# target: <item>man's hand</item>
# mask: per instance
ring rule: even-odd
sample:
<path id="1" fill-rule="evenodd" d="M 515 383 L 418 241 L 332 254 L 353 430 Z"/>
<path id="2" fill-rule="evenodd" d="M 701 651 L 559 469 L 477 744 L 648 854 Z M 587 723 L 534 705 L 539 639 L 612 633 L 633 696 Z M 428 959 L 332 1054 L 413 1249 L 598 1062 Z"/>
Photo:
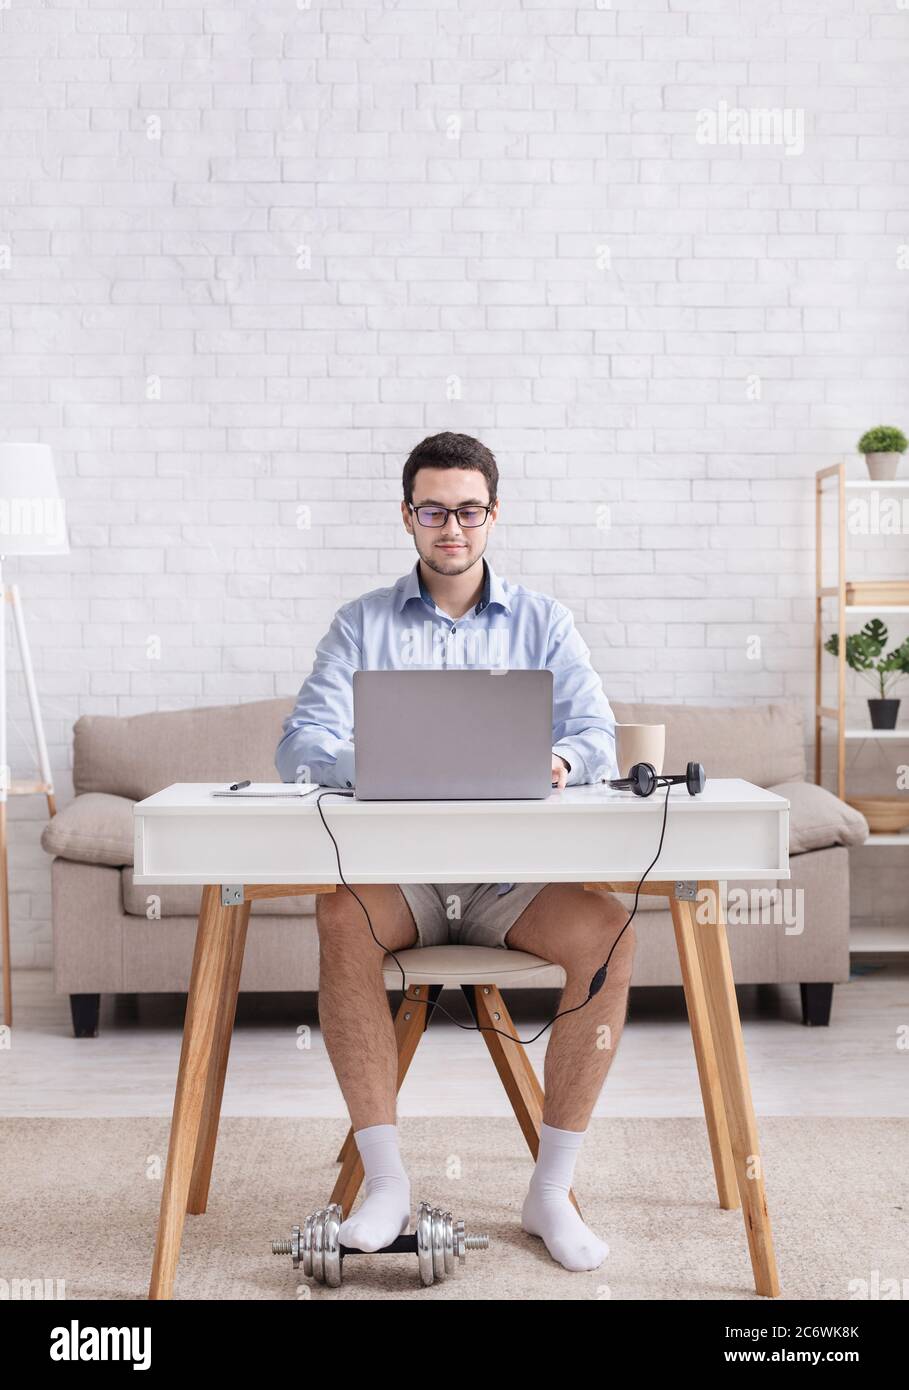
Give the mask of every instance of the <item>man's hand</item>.
<path id="1" fill-rule="evenodd" d="M 569 769 L 568 765 L 560 755 L 552 754 L 552 785 L 558 789 L 566 787 Z"/>

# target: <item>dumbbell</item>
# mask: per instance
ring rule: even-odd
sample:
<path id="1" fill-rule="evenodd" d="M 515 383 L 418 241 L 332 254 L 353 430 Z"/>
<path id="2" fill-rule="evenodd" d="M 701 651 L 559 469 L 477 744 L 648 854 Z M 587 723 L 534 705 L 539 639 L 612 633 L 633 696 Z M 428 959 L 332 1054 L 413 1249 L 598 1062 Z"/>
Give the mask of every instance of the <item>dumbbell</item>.
<path id="1" fill-rule="evenodd" d="M 272 1241 L 272 1254 L 292 1256 L 293 1268 L 298 1269 L 302 1263 L 304 1274 L 332 1287 L 340 1287 L 342 1280 L 342 1262 L 345 1256 L 361 1254 L 417 1253 L 421 1283 L 426 1287 L 444 1279 L 456 1268 L 455 1259 L 465 1260 L 467 1250 L 486 1250 L 489 1245 L 489 1235 L 467 1234 L 464 1220 L 454 1221 L 450 1212 L 444 1212 L 424 1201 L 419 1206 L 415 1233 L 400 1235 L 389 1245 L 371 1253 L 339 1242 L 339 1232 L 343 1217 L 341 1205 L 336 1203 L 308 1216 L 303 1227 L 293 1225 L 291 1238 Z"/>

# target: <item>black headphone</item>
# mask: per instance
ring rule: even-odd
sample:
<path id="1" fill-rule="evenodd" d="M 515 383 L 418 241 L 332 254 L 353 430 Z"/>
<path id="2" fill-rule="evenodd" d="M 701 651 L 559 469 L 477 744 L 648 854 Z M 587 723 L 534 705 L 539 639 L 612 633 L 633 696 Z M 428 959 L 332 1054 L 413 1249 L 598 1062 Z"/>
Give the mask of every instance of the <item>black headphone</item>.
<path id="1" fill-rule="evenodd" d="M 637 795 L 643 797 L 650 796 L 658 786 L 667 786 L 684 783 L 690 795 L 694 796 L 703 791 L 706 784 L 706 775 L 703 766 L 699 762 L 689 761 L 685 775 L 659 776 L 653 765 L 647 762 L 637 763 L 633 765 L 627 778 L 610 780 L 609 785 L 614 788 L 629 788 Z"/>

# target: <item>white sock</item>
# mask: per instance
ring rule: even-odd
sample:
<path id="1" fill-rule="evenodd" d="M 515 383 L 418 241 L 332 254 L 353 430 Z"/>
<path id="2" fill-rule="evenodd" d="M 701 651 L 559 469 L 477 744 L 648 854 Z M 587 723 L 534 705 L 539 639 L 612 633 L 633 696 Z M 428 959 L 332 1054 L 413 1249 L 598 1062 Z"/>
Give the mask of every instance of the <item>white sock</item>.
<path id="1" fill-rule="evenodd" d="M 410 1220 L 410 1182 L 403 1165 L 399 1149 L 397 1126 L 383 1123 L 356 1131 L 354 1135 L 364 1168 L 366 1197 L 356 1211 L 341 1224 L 339 1235 L 342 1244 L 366 1251 L 376 1251 L 391 1243 L 398 1235 L 405 1232 Z"/>
<path id="2" fill-rule="evenodd" d="M 539 1153 L 527 1195 L 522 1208 L 522 1228 L 525 1232 L 542 1237 L 551 1256 L 567 1269 L 576 1271 L 596 1269 L 608 1255 L 609 1247 L 584 1222 L 571 1202 L 569 1196 L 577 1156 L 584 1138 L 584 1132 L 560 1130 L 543 1123 L 541 1127 Z"/>

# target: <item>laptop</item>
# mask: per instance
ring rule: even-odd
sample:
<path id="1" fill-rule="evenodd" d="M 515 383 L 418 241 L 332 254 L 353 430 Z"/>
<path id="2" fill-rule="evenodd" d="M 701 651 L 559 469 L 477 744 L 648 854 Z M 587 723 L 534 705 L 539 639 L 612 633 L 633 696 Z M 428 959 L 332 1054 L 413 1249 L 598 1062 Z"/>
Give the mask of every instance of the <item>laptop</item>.
<path id="1" fill-rule="evenodd" d="M 552 793 L 553 677 L 551 670 L 450 669 L 356 670 L 353 675 L 355 767 L 355 798 L 366 800 L 544 799 Z"/>

